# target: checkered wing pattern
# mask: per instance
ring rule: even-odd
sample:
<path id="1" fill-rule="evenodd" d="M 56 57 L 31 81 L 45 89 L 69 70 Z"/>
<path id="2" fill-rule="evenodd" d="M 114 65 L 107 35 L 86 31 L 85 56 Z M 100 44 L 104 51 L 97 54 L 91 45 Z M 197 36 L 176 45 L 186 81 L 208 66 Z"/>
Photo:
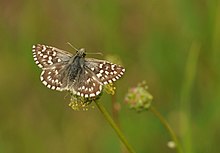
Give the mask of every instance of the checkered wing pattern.
<path id="1" fill-rule="evenodd" d="M 76 81 L 74 85 L 74 91 L 75 91 L 77 95 L 87 98 L 90 97 L 94 97 L 100 94 L 102 90 L 102 84 L 92 72 L 85 69 L 83 73 L 83 74 L 80 75 L 79 80 Z"/>
<path id="2" fill-rule="evenodd" d="M 94 73 L 97 79 L 102 84 L 107 84 L 112 83 L 119 79 L 124 74 L 125 70 L 122 66 L 115 64 L 109 62 L 104 60 L 91 59 L 87 58 L 85 64 L 88 69 Z"/>
<path id="3" fill-rule="evenodd" d="M 94 59 L 88 58 L 86 58 L 85 61 L 84 70 L 77 81 L 75 82 L 74 87 L 75 87 L 74 90 L 75 91 L 77 95 L 84 97 L 94 97 L 100 94 L 102 90 L 102 86 L 105 84 L 107 84 L 112 83 L 118 79 L 124 74 L 125 70 L 122 66 L 111 63 L 107 61 Z M 72 87 L 68 88 L 71 89 L 71 88 Z"/>
<path id="4" fill-rule="evenodd" d="M 37 45 L 33 46 L 33 55 L 35 63 L 41 68 L 42 68 L 42 72 L 40 78 L 44 85 L 51 89 L 63 91 L 63 90 L 67 90 L 74 94 L 87 98 L 90 97 L 94 97 L 100 94 L 102 90 L 104 84 L 112 83 L 120 78 L 124 74 L 125 70 L 122 66 L 108 62 L 108 61 L 89 58 L 85 58 L 85 52 L 83 48 L 77 51 L 76 55 L 73 55 L 65 51 L 49 46 L 37 44 Z"/>
<path id="5" fill-rule="evenodd" d="M 58 49 L 54 47 L 38 44 L 33 46 L 32 50 L 35 63 L 41 68 L 42 68 L 42 72 L 40 78 L 40 79 L 44 85 L 51 89 L 61 90 L 61 92 L 64 88 L 62 84 L 62 77 L 60 72 L 61 72 L 68 62 L 72 55 L 72 54 L 69 53 L 65 51 Z"/>
<path id="6" fill-rule="evenodd" d="M 52 65 L 60 63 L 61 64 L 69 61 L 69 60 L 73 55 L 67 52 L 54 47 L 38 44 L 37 45 L 33 45 L 32 50 L 35 63 L 41 68 L 46 68 L 51 66 Z"/>

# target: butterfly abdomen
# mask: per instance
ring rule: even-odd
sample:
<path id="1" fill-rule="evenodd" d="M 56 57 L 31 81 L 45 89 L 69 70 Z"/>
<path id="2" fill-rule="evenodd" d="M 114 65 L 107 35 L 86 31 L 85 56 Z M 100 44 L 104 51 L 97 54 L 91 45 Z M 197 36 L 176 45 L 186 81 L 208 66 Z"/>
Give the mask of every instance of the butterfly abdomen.
<path id="1" fill-rule="evenodd" d="M 84 62 L 84 58 L 79 56 L 75 56 L 72 62 L 69 64 L 69 69 L 68 67 L 69 71 L 68 69 L 69 74 L 68 77 L 69 75 L 69 80 L 70 82 L 74 82 L 75 81 L 77 76 L 81 76 L 80 75 L 83 71 Z"/>

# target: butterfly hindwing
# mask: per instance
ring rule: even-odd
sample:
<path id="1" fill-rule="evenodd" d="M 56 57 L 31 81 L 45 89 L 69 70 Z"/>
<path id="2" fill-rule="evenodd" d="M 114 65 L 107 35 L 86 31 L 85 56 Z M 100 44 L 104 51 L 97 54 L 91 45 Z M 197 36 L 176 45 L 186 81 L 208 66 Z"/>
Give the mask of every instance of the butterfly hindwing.
<path id="1" fill-rule="evenodd" d="M 77 95 L 87 98 L 90 97 L 94 97 L 100 94 L 102 90 L 102 83 L 97 80 L 97 78 L 90 72 L 85 69 L 76 81 L 74 85 L 74 89 Z"/>
<path id="2" fill-rule="evenodd" d="M 41 74 L 40 78 L 43 84 L 49 88 L 55 90 L 53 89 L 61 91 L 65 89 L 65 86 L 64 86 L 62 73 L 60 73 L 65 66 L 66 65 L 59 64 L 55 64 L 57 65 L 48 68 L 44 68 Z"/>

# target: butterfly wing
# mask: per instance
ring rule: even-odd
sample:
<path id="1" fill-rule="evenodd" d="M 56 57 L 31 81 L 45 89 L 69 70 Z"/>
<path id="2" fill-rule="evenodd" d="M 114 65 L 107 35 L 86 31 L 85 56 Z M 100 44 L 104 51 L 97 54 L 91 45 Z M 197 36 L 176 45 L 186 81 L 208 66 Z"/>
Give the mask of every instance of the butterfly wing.
<path id="1" fill-rule="evenodd" d="M 38 44 L 33 46 L 32 50 L 35 63 L 43 70 L 41 74 L 40 78 L 43 84 L 49 88 L 52 89 L 61 90 L 59 91 L 65 90 L 65 86 L 63 84 L 63 77 L 64 77 L 61 72 L 62 72 L 65 67 L 68 63 L 68 62 L 73 55 L 72 54 L 54 47 Z"/>
<path id="2" fill-rule="evenodd" d="M 86 69 L 82 69 L 82 70 L 78 77 L 75 78 L 78 80 L 75 80 L 73 85 L 69 87 L 70 91 L 73 93 L 78 94 L 76 95 L 80 96 L 87 98 L 90 97 L 94 97 L 100 94 L 102 90 L 102 83 L 99 82 L 99 79 L 98 81 L 95 75 Z M 73 89 L 75 90 L 72 90 Z"/>
<path id="3" fill-rule="evenodd" d="M 94 59 L 90 58 L 86 58 L 85 67 L 89 70 L 87 71 L 91 71 L 102 84 L 106 84 L 111 83 L 119 79 L 124 74 L 125 70 L 122 66 L 108 62 L 109 61 Z"/>
<path id="4" fill-rule="evenodd" d="M 38 44 L 37 45 L 33 45 L 33 46 L 32 50 L 35 63 L 41 68 L 46 68 L 51 66 L 52 65 L 59 63 L 64 63 L 68 61 L 73 55 L 70 53 L 63 50 L 61 50 L 57 48 L 49 46 Z"/>
<path id="5" fill-rule="evenodd" d="M 122 66 L 111 63 L 104 60 L 100 60 L 89 58 L 85 58 L 84 65 L 84 69 L 81 70 L 78 77 L 75 77 L 79 80 L 75 80 L 73 85 L 67 88 L 71 89 L 69 90 L 73 89 L 77 95 L 84 97 L 94 97 L 100 94 L 102 90 L 102 85 L 105 84 L 112 83 L 112 82 L 117 80 L 118 79 L 124 74 L 125 70 Z"/>

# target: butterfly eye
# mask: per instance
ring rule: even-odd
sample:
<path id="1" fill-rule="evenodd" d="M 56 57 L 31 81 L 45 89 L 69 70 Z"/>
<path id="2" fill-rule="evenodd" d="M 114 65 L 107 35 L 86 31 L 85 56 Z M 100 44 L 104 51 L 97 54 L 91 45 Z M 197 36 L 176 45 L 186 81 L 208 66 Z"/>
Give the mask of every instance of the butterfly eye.
<path id="1" fill-rule="evenodd" d="M 82 55 L 84 58 L 86 55 L 85 51 Z"/>
<path id="2" fill-rule="evenodd" d="M 85 50 L 86 49 L 83 48 L 79 49 L 76 53 L 79 55 L 77 56 L 84 57 L 86 56 Z"/>

